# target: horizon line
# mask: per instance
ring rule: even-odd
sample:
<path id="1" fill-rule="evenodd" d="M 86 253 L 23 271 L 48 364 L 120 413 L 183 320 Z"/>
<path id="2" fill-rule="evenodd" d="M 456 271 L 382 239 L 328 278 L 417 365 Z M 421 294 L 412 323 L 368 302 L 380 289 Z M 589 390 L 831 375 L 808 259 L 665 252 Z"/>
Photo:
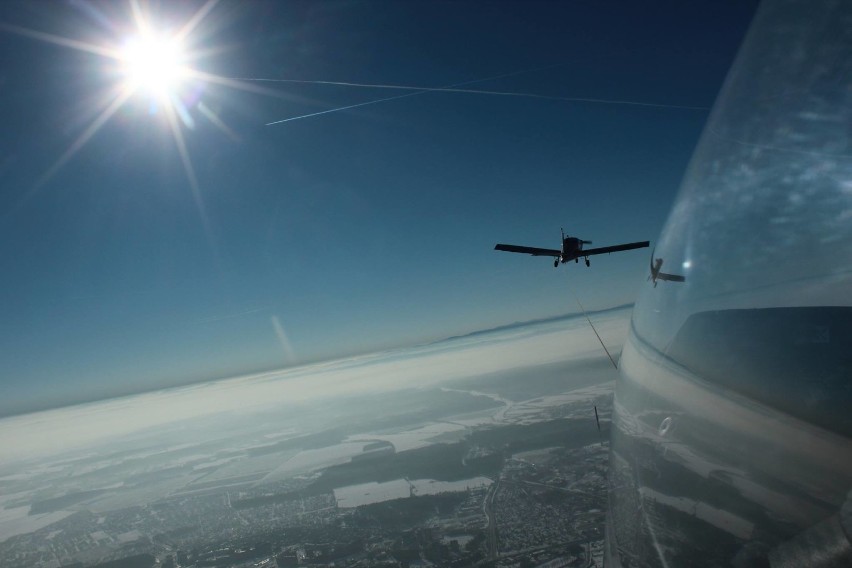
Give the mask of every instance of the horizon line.
<path id="1" fill-rule="evenodd" d="M 324 364 L 342 362 L 372 355 L 387 355 L 406 350 L 435 345 L 468 337 L 516 328 L 558 321 L 583 316 L 579 311 L 526 320 L 522 320 L 443 337 L 432 341 L 423 341 L 381 349 L 355 352 L 336 357 L 314 359 L 289 366 L 264 368 L 231 375 L 185 381 L 174 384 L 146 389 L 130 390 L 124 393 L 75 401 L 64 405 L 52 405 L 34 406 L 18 412 L 0 413 L 0 421 L 11 418 L 48 411 L 125 398 L 155 392 L 173 390 L 222 381 L 226 381 L 287 371 Z M 604 308 L 588 311 L 587 314 L 596 314 L 634 307 L 635 301 Z"/>

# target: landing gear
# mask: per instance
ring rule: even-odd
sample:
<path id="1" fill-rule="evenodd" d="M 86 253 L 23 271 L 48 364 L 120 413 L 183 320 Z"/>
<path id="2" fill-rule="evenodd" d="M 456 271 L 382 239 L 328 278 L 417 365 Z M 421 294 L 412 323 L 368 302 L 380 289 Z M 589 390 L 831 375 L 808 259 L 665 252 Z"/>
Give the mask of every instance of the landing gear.
<path id="1" fill-rule="evenodd" d="M 587 258 L 586 257 L 585 262 L 586 266 L 589 267 L 590 265 L 590 260 Z"/>
<path id="2" fill-rule="evenodd" d="M 559 260 L 558 258 L 554 260 L 554 268 L 557 268 L 559 264 Z"/>
<path id="3" fill-rule="evenodd" d="M 575 258 L 575 263 L 578 263 L 579 261 L 579 259 L 577 258 Z"/>

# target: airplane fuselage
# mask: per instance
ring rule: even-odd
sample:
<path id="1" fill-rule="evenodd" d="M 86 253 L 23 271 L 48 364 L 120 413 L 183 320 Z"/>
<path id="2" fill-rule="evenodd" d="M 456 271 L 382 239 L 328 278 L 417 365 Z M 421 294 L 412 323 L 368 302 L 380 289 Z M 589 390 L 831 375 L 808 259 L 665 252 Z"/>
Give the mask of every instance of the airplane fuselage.
<path id="1" fill-rule="evenodd" d="M 577 261 L 582 256 L 582 251 L 583 243 L 581 239 L 569 236 L 564 238 L 563 240 L 560 258 L 561 263 L 565 263 L 572 260 Z"/>

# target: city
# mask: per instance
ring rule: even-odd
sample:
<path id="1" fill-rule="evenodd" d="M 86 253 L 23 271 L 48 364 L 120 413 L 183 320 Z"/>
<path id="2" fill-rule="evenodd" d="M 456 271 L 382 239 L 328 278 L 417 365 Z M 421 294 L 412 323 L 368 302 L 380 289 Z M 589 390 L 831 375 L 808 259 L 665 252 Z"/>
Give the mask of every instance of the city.
<path id="1" fill-rule="evenodd" d="M 140 435 L 123 447 L 60 459 L 1 475 L 3 513 L 19 532 L 0 541 L 0 564 L 9 567 L 101 567 L 398 566 L 601 566 L 612 384 L 603 359 L 584 361 L 587 376 L 565 391 L 565 367 L 553 365 L 514 371 L 532 378 L 525 391 L 536 396 L 527 399 L 505 373 L 449 382 L 437 388 L 405 390 L 373 398 L 374 404 L 403 408 L 406 419 L 390 414 L 378 418 L 350 415 L 323 431 L 306 431 L 295 424 L 273 436 L 259 424 L 251 437 L 237 427 L 232 437 L 183 443 L 157 450 L 152 439 Z M 405 403 L 427 406 L 429 412 L 412 412 Z M 595 408 L 601 416 L 600 430 L 594 418 Z"/>

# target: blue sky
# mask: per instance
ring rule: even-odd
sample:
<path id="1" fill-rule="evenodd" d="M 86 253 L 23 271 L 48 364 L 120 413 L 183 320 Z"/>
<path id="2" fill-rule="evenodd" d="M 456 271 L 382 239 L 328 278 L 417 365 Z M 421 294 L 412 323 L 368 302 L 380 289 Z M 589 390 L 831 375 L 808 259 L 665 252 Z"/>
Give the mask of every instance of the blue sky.
<path id="1" fill-rule="evenodd" d="M 241 89 L 203 80 L 185 80 L 178 94 L 189 118 L 180 127 L 198 184 L 194 193 L 164 111 L 142 92 L 134 94 L 46 183 L 39 181 L 97 117 L 107 89 L 122 80 L 110 59 L 19 34 L 21 27 L 96 45 L 118 46 L 132 30 L 130 4 L 80 2 L 3 4 L 0 8 L 0 119 L 0 326 L 1 414 L 412 344 L 502 324 L 575 311 L 571 290 L 592 310 L 630 302 L 645 282 L 649 251 L 628 252 L 554 270 L 548 260 L 492 251 L 497 241 L 557 248 L 560 228 L 601 245 L 656 238 L 709 111 L 576 102 L 528 97 L 432 92 L 269 126 L 269 122 L 411 92 L 326 85 L 241 82 Z M 468 85 L 475 89 L 704 107 L 711 107 L 755 7 L 751 2 L 587 2 L 499 3 L 451 2 L 219 2 L 187 37 L 195 68 L 228 79 L 297 79 L 437 87 L 524 71 L 512 76 Z M 199 3 L 143 5 L 153 27 L 175 31 L 204 5 Z"/>

